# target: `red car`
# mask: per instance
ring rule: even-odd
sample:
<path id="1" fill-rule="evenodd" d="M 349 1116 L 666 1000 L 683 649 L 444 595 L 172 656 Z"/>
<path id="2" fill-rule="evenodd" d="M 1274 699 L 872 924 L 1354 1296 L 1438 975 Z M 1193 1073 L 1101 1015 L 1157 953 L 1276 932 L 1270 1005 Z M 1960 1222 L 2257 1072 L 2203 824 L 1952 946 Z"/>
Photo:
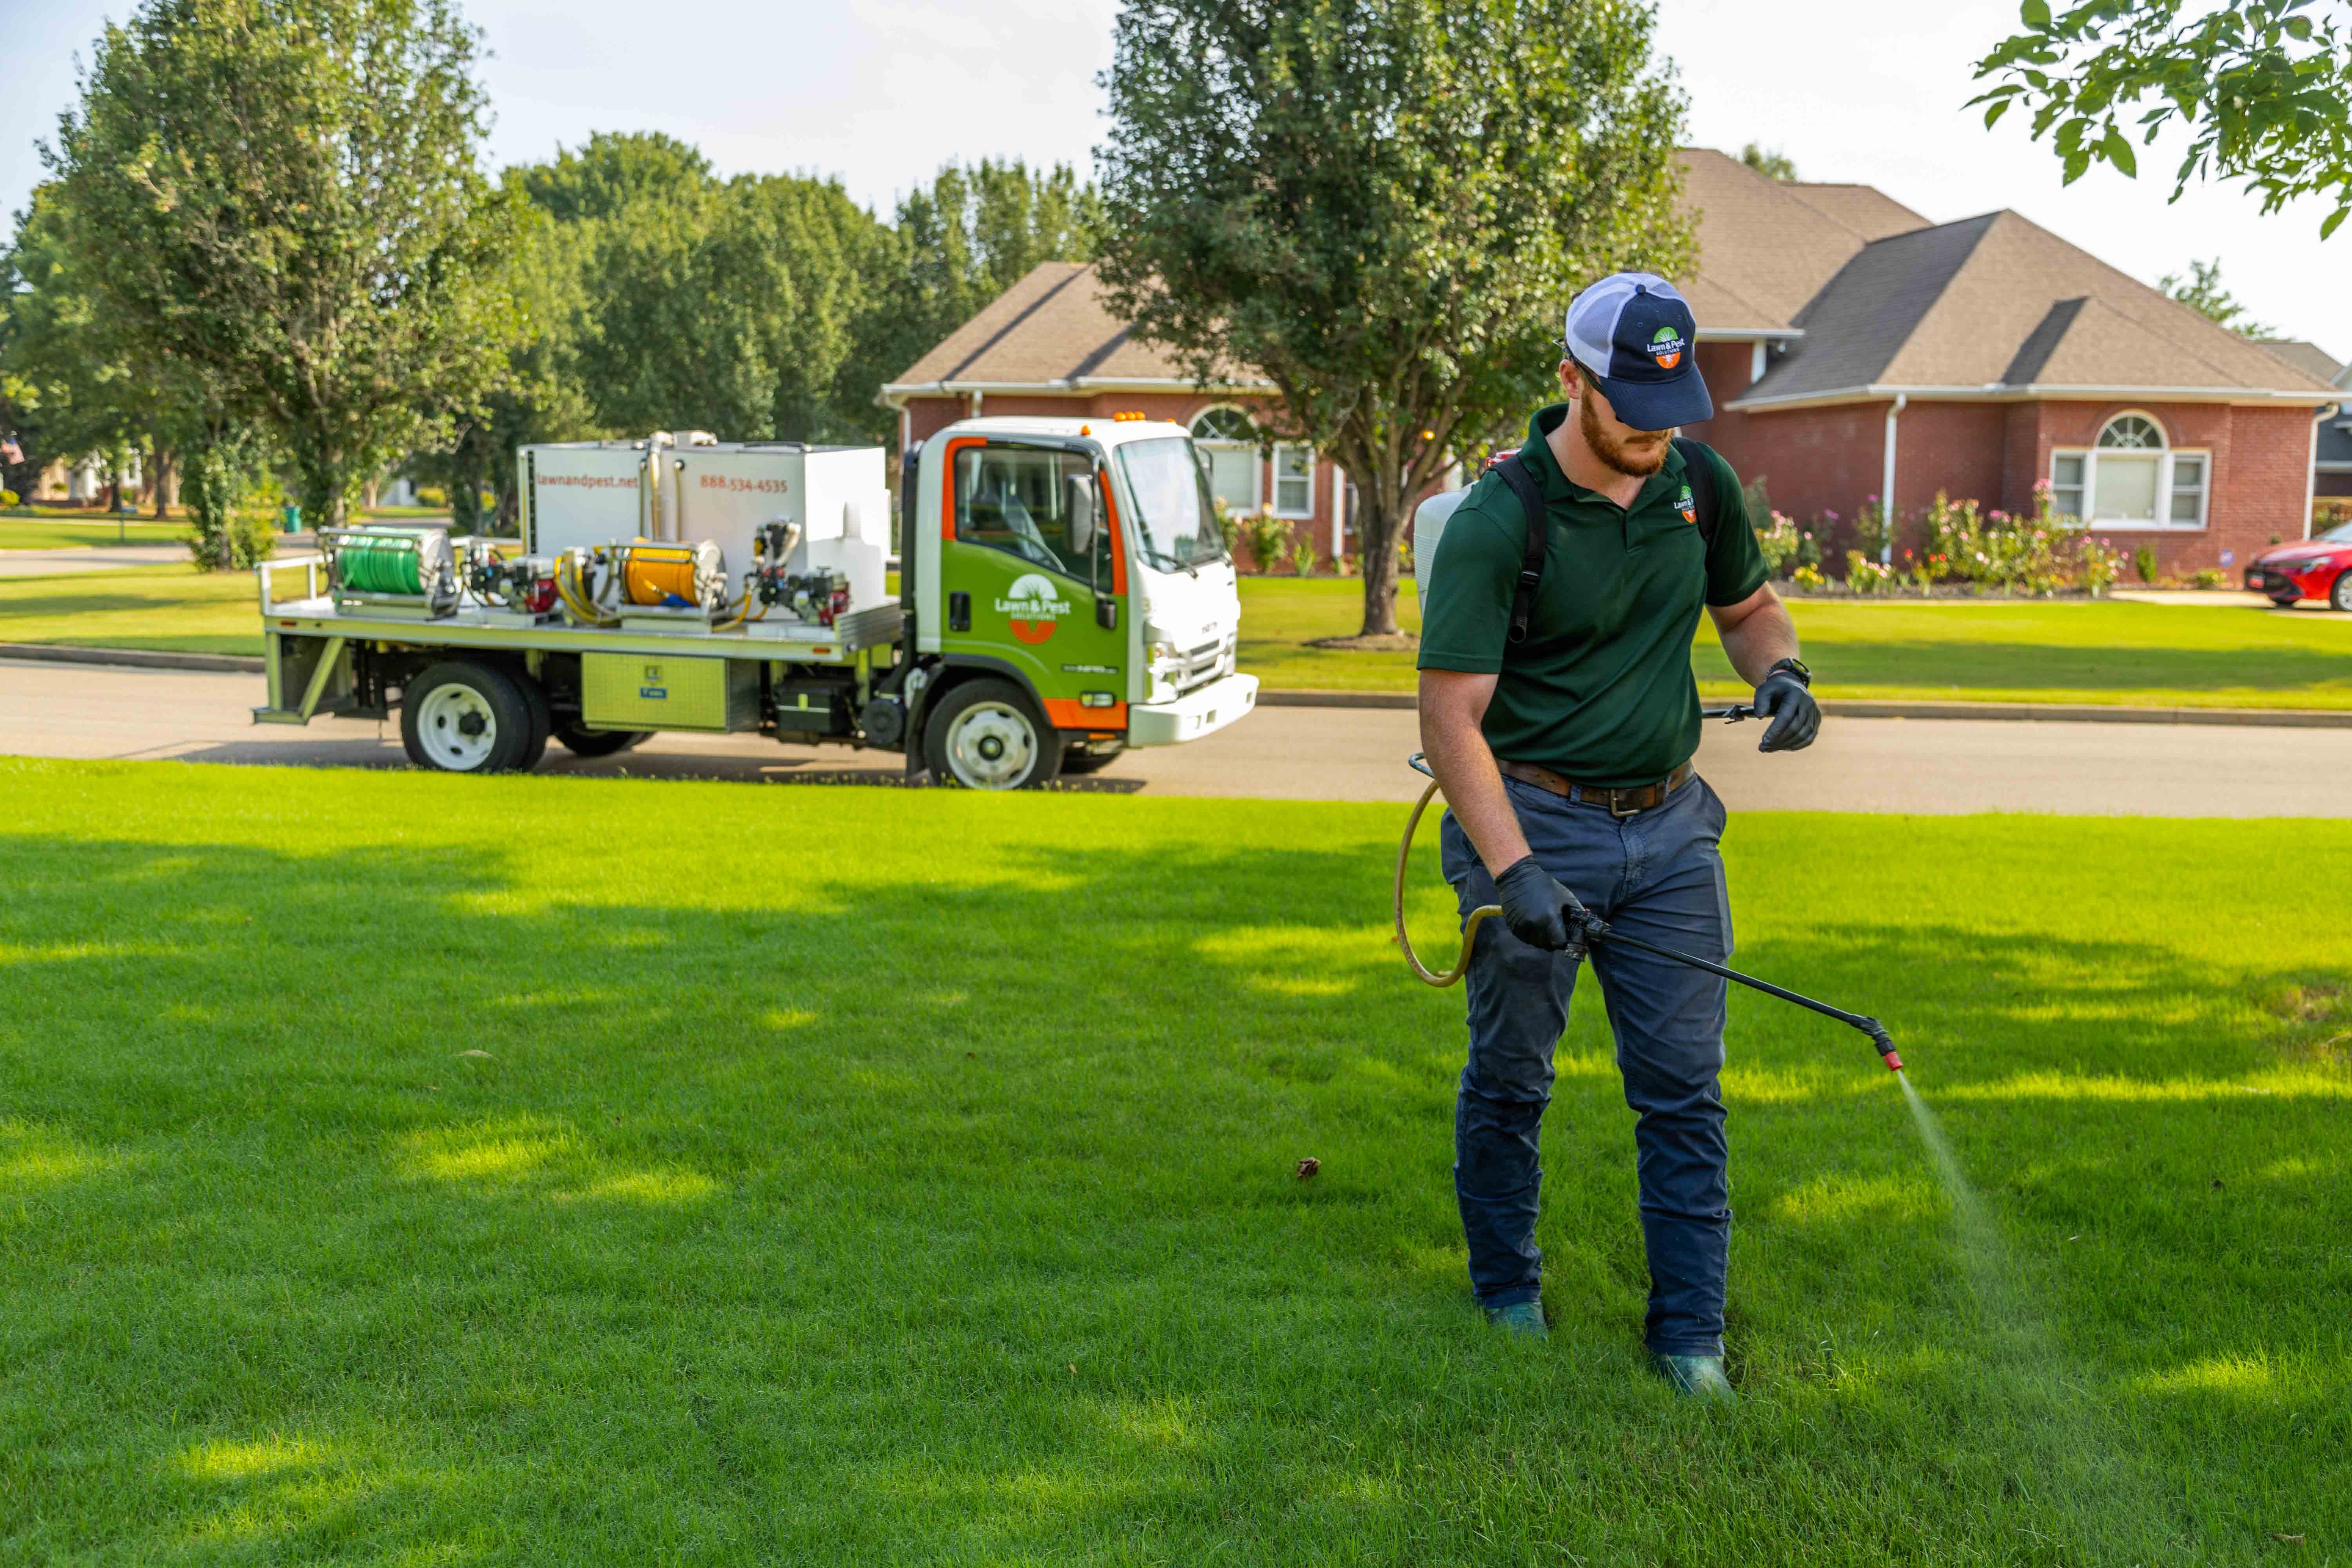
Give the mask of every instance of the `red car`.
<path id="1" fill-rule="evenodd" d="M 2273 548 L 2248 563 L 2243 581 L 2248 591 L 2267 595 L 2280 607 L 2291 606 L 2301 598 L 2324 598 L 2335 611 L 2352 612 L 2352 523 L 2345 523 L 2314 538 Z"/>

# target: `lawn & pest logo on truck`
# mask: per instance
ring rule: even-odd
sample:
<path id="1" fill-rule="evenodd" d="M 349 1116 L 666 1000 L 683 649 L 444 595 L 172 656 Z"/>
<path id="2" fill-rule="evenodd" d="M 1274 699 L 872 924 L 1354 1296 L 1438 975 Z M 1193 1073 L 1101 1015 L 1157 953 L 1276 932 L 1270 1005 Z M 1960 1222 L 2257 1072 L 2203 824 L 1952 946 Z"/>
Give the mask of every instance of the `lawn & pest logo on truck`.
<path id="1" fill-rule="evenodd" d="M 1042 574 L 1024 574 L 1012 584 L 1005 596 L 995 600 L 995 610 L 1009 616 L 1009 628 L 1017 639 L 1027 645 L 1042 644 L 1053 636 L 1059 617 L 1071 612 L 1071 603 L 1060 596 L 1053 582 Z"/>

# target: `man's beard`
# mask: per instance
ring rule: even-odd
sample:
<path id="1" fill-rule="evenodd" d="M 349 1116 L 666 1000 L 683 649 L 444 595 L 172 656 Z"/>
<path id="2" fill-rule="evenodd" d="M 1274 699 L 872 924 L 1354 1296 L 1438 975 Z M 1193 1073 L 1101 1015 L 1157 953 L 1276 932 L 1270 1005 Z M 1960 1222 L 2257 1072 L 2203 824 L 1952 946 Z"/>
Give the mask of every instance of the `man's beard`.
<path id="1" fill-rule="evenodd" d="M 1606 467 L 1627 477 L 1646 478 L 1657 472 L 1664 463 L 1668 444 L 1664 438 L 1658 439 L 1654 448 L 1635 449 L 1632 443 L 1617 440 L 1601 427 L 1591 396 L 1578 399 L 1580 429 L 1590 449 Z"/>

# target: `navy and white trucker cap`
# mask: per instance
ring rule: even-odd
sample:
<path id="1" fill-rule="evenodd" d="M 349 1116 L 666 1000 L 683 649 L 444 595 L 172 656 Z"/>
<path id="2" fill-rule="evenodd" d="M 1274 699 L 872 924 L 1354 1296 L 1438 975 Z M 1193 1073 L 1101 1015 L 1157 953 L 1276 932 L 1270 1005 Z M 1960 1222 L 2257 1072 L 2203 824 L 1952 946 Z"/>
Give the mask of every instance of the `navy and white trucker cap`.
<path id="1" fill-rule="evenodd" d="M 1663 278 L 1644 272 L 1620 272 L 1600 280 L 1577 294 L 1567 308 L 1564 349 L 1598 384 L 1622 422 L 1640 430 L 1662 430 L 1712 418 L 1712 400 L 1695 360 L 1696 321 L 1685 299 Z"/>

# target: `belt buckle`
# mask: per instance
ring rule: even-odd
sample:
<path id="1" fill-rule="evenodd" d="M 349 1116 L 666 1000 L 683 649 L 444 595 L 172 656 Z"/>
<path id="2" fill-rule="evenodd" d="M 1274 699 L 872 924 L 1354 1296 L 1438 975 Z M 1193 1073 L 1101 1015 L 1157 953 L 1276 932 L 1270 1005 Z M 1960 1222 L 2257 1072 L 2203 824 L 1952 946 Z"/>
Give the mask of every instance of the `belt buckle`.
<path id="1" fill-rule="evenodd" d="M 1635 806 L 1629 809 L 1620 809 L 1619 801 L 1621 796 L 1632 792 L 1613 787 L 1608 791 L 1608 808 L 1613 818 L 1623 820 L 1640 813 L 1644 807 Z"/>

